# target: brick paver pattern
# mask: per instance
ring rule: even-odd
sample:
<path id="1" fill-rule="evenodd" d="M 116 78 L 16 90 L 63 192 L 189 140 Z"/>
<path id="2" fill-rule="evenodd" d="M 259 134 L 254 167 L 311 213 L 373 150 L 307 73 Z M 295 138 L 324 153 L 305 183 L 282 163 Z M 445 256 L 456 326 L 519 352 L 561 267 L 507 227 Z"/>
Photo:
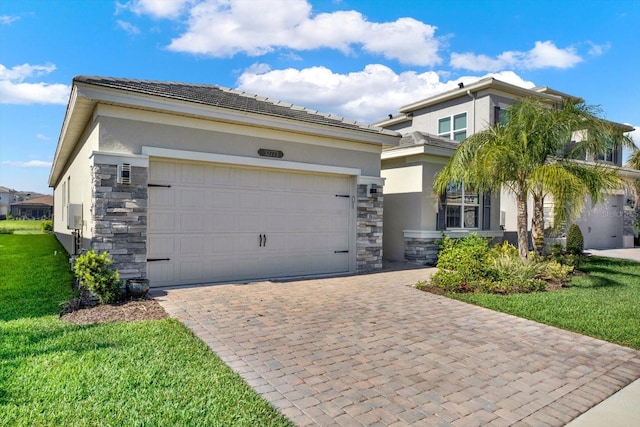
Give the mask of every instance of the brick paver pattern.
<path id="1" fill-rule="evenodd" d="M 430 275 L 431 269 L 415 269 L 364 275 L 295 281 L 176 288 L 157 292 L 156 297 L 170 314 L 185 324 L 260 394 L 297 425 L 380 426 L 420 425 L 431 426 L 479 426 L 484 425 L 561 426 L 640 377 L 640 352 L 592 338 L 417 290 L 411 286 Z"/>

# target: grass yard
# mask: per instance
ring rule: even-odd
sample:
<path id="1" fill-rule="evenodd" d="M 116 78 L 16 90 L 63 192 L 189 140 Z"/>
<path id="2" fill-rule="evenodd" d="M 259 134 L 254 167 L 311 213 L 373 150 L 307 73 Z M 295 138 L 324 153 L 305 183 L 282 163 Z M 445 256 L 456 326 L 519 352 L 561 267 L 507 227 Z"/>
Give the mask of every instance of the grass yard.
<path id="1" fill-rule="evenodd" d="M 70 284 L 72 279 L 64 250 L 52 235 L 24 235 L 2 234 L 0 238 L 0 426 L 125 425 L 290 426 L 289 422 L 259 396 L 184 326 L 172 319 L 127 323 L 119 322 L 83 326 L 65 323 L 59 320 L 60 303 L 71 298 Z"/>
<path id="2" fill-rule="evenodd" d="M 579 268 L 588 275 L 573 277 L 570 288 L 549 292 L 510 295 L 506 296 L 491 294 L 449 294 L 450 297 L 492 309 L 576 332 L 640 350 L 640 263 L 594 256 L 587 259 Z"/>
<path id="3" fill-rule="evenodd" d="M 41 226 L 44 221 L 42 220 L 2 220 L 0 223 L 0 234 L 5 233 L 27 234 L 34 233 L 41 233 Z"/>

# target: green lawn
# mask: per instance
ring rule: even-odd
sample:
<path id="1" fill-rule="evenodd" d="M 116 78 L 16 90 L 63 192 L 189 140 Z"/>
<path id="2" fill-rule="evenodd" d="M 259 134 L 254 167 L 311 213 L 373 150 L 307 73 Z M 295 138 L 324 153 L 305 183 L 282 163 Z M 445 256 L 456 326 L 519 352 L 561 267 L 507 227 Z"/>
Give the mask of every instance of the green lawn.
<path id="1" fill-rule="evenodd" d="M 640 350 L 640 263 L 594 256 L 587 259 L 579 268 L 588 275 L 574 277 L 569 288 L 558 291 L 504 296 L 491 294 L 449 294 L 450 297 L 536 321 L 581 333 L 587 335 Z"/>
<path id="2" fill-rule="evenodd" d="M 52 235 L 22 235 L 2 234 L 0 238 L 0 426 L 121 425 L 154 426 L 158 425 L 229 426 L 289 426 L 289 422 L 260 397 L 186 328 L 173 319 L 128 323 L 115 323 L 83 326 L 64 323 L 57 318 L 61 303 L 71 298 L 70 283 L 72 279 L 64 250 Z"/>
<path id="3" fill-rule="evenodd" d="M 41 220 L 2 220 L 0 223 L 0 233 L 14 233 L 18 234 L 39 233 L 41 232 L 41 224 L 45 221 Z"/>

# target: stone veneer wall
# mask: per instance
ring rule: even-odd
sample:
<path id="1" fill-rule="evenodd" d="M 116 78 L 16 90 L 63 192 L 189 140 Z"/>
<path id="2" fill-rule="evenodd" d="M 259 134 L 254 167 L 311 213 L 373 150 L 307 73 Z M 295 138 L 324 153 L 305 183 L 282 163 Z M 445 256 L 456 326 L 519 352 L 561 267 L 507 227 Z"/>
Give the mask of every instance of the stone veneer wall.
<path id="1" fill-rule="evenodd" d="M 366 272 L 382 269 L 382 259 L 383 251 L 382 241 L 383 219 L 383 195 L 382 186 L 371 185 L 377 192 L 372 195 L 367 195 L 367 185 L 359 184 L 357 187 L 357 249 L 356 259 L 358 272 Z"/>
<path id="2" fill-rule="evenodd" d="M 426 265 L 432 266 L 436 265 L 437 259 L 437 253 L 438 251 L 436 243 L 438 239 L 434 238 L 420 238 L 404 237 L 405 249 L 405 259 L 411 263 L 425 266 Z"/>
<path id="3" fill-rule="evenodd" d="M 93 168 L 92 197 L 91 211 L 93 219 L 93 235 L 91 241 L 91 248 L 97 251 L 108 251 L 114 262 L 113 266 L 118 270 L 122 279 L 139 278 L 146 278 L 147 228 L 147 177 L 148 167 L 131 167 L 131 185 L 122 185 L 117 183 L 117 165 L 95 164 Z"/>
<path id="4" fill-rule="evenodd" d="M 624 235 L 636 235 L 634 224 L 636 219 L 640 219 L 640 210 L 633 209 L 632 207 L 625 207 L 623 210 L 624 219 L 623 217 L 624 225 Z"/>

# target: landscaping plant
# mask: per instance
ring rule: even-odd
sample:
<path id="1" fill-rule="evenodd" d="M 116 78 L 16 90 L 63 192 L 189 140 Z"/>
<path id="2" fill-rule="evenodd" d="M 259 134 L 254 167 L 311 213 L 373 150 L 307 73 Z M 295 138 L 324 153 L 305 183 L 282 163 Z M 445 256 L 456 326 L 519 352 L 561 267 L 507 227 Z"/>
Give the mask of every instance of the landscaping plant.
<path id="1" fill-rule="evenodd" d="M 89 250 L 76 258 L 74 266 L 74 271 L 77 277 L 80 281 L 80 285 L 92 292 L 98 297 L 101 303 L 108 303 L 115 302 L 120 295 L 120 290 L 121 284 L 118 271 L 110 268 L 112 261 L 107 251 L 99 254 L 93 250 Z"/>
<path id="2" fill-rule="evenodd" d="M 569 228 L 567 233 L 566 244 L 566 249 L 568 253 L 577 255 L 581 255 L 584 250 L 584 238 L 580 228 L 577 224 L 573 223 Z"/>
<path id="3" fill-rule="evenodd" d="M 447 292 L 497 293 L 502 294 L 525 293 L 546 290 L 549 286 L 558 287 L 566 285 L 573 270 L 573 265 L 564 265 L 553 259 L 548 259 L 534 255 L 523 260 L 519 256 L 518 249 L 506 242 L 490 247 L 487 240 L 479 237 L 473 233 L 468 237 L 456 240 L 445 236 L 439 243 L 439 249 L 437 266 L 439 270 L 433 276 L 430 284 L 421 284 L 420 287 L 435 286 Z"/>

